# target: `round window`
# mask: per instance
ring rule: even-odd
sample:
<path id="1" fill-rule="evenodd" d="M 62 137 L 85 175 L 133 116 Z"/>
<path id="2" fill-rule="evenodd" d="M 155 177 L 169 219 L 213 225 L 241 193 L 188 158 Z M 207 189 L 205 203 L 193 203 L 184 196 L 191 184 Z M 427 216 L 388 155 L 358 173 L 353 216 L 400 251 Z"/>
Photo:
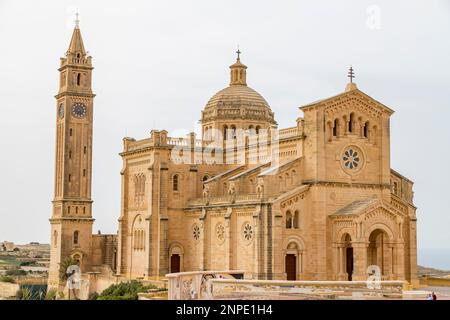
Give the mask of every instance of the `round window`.
<path id="1" fill-rule="evenodd" d="M 352 146 L 346 148 L 343 152 L 342 157 L 342 164 L 343 166 L 347 171 L 354 172 L 358 171 L 362 166 L 363 164 L 363 155 L 361 151 L 358 147 Z"/>

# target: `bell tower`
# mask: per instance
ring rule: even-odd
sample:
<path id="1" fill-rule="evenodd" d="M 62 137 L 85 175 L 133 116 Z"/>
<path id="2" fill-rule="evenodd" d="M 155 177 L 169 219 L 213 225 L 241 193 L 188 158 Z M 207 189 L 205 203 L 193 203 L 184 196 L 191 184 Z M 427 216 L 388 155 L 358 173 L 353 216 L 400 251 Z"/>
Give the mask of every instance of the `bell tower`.
<path id="1" fill-rule="evenodd" d="M 60 61 L 59 91 L 56 96 L 56 148 L 53 210 L 50 220 L 51 228 L 51 254 L 49 276 L 49 287 L 58 287 L 60 263 L 70 257 L 78 262 L 82 273 L 89 269 L 92 246 L 92 225 L 94 220 L 92 216 L 91 182 L 92 174 L 93 101 L 94 95 L 91 88 L 92 80 L 92 59 L 85 50 L 79 26 L 78 13 L 69 47 L 65 55 Z"/>

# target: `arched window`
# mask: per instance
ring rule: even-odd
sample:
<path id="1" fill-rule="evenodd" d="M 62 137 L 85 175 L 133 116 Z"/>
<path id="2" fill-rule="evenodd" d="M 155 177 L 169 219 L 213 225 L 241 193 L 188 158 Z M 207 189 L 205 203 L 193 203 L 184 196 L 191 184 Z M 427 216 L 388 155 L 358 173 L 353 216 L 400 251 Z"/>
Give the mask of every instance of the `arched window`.
<path id="1" fill-rule="evenodd" d="M 280 192 L 283 191 L 283 177 L 281 176 L 279 176 L 279 190 Z"/>
<path id="2" fill-rule="evenodd" d="M 229 126 L 225 125 L 223 127 L 223 139 L 226 140 L 228 139 L 228 127 Z"/>
<path id="3" fill-rule="evenodd" d="M 203 190 L 205 187 L 204 183 L 209 179 L 209 176 L 208 175 L 204 175 L 202 179 L 203 186 Z"/>
<path id="4" fill-rule="evenodd" d="M 288 187 L 291 181 L 290 182 L 290 178 L 289 173 L 286 173 L 285 175 L 286 187 Z"/>
<path id="5" fill-rule="evenodd" d="M 292 227 L 293 220 L 292 213 L 289 211 L 287 211 L 286 214 L 286 227 L 287 229 L 291 229 Z"/>
<path id="6" fill-rule="evenodd" d="M 334 122 L 333 131 L 333 135 L 335 138 L 338 134 L 338 131 L 339 119 L 335 119 Z"/>
<path id="7" fill-rule="evenodd" d="M 57 247 L 58 241 L 58 232 L 55 230 L 53 234 L 53 243 L 54 247 Z"/>
<path id="8" fill-rule="evenodd" d="M 77 86 L 80 86 L 81 82 L 81 73 L 78 73 L 77 76 Z"/>
<path id="9" fill-rule="evenodd" d="M 351 113 L 350 116 L 349 126 L 348 130 L 351 134 L 354 130 L 355 119 L 354 121 L 355 116 L 354 113 Z"/>
<path id="10" fill-rule="evenodd" d="M 257 135 L 258 135 L 261 128 L 260 126 L 256 126 L 255 130 Z"/>
<path id="11" fill-rule="evenodd" d="M 173 191 L 179 191 L 179 175 L 177 174 L 176 173 L 173 177 Z"/>
<path id="12" fill-rule="evenodd" d="M 73 236 L 73 244 L 76 245 L 79 243 L 79 231 L 74 231 Z"/>
<path id="13" fill-rule="evenodd" d="M 297 209 L 294 213 L 293 223 L 293 227 L 297 229 L 299 228 L 299 212 Z"/>
<path id="14" fill-rule="evenodd" d="M 236 131 L 236 127 L 237 126 L 233 125 L 231 127 L 231 137 L 232 139 L 236 139 L 237 136 Z"/>
<path id="15" fill-rule="evenodd" d="M 135 198 L 135 203 L 138 207 L 139 206 L 143 203 L 145 195 L 145 183 L 146 177 L 143 173 L 139 173 L 134 176 Z"/>
<path id="16" fill-rule="evenodd" d="M 369 134 L 369 122 L 367 122 L 369 121 L 365 122 L 363 130 L 363 136 L 366 138 L 368 138 Z"/>

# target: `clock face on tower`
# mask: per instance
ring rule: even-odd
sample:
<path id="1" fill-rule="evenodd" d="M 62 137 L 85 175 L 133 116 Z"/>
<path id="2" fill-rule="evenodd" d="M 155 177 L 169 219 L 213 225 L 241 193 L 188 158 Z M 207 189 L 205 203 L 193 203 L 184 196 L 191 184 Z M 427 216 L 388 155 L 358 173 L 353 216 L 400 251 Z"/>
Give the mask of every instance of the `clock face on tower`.
<path id="1" fill-rule="evenodd" d="M 85 105 L 81 103 L 75 103 L 72 107 L 72 115 L 76 118 L 80 118 L 80 119 L 85 117 L 86 115 L 87 109 Z"/>
<path id="2" fill-rule="evenodd" d="M 62 118 L 60 119 L 64 118 L 64 105 L 61 103 L 59 106 L 58 112 L 59 118 Z"/>

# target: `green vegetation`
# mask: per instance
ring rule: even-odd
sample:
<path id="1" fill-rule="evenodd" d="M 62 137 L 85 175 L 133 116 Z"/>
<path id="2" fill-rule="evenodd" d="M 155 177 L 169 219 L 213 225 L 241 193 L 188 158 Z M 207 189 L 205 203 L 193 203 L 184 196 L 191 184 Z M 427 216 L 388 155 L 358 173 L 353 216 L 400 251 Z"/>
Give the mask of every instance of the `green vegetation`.
<path id="1" fill-rule="evenodd" d="M 25 270 L 17 269 L 10 269 L 12 270 L 7 270 L 6 273 L 7 276 L 22 276 L 27 275 L 27 272 Z"/>
<path id="2" fill-rule="evenodd" d="M 56 300 L 57 296 L 57 292 L 58 293 L 56 289 L 51 289 L 46 293 L 45 300 Z"/>
<path id="3" fill-rule="evenodd" d="M 17 257 L 12 255 L 0 255 L 0 265 L 4 265 L 11 266 L 11 265 L 15 266 L 19 266 L 21 262 L 17 261 Z"/>
<path id="4" fill-rule="evenodd" d="M 13 283 L 15 283 L 14 277 L 13 279 L 11 276 L 0 276 L 0 282 Z"/>
<path id="5" fill-rule="evenodd" d="M 78 262 L 71 257 L 67 257 L 60 263 L 59 276 L 61 281 L 67 281 L 69 275 L 66 273 L 68 268 L 72 265 L 78 265 Z"/>
<path id="6" fill-rule="evenodd" d="M 139 281 L 134 280 L 129 282 L 124 282 L 117 284 L 112 285 L 106 289 L 99 295 L 96 298 L 98 300 L 138 300 L 138 293 L 145 292 L 152 289 L 157 289 L 157 287 L 153 285 L 149 285 L 145 286 Z M 94 294 L 89 297 L 91 298 L 95 298 Z"/>
<path id="7" fill-rule="evenodd" d="M 26 287 L 19 289 L 16 294 L 16 298 L 19 300 L 41 300 L 42 298 L 39 292 L 34 292 L 30 289 Z"/>
<path id="8" fill-rule="evenodd" d="M 16 299 L 21 300 L 42 300 L 47 297 L 46 293 L 46 290 L 47 286 L 45 285 L 20 285 L 20 289 L 17 291 L 16 295 Z"/>

